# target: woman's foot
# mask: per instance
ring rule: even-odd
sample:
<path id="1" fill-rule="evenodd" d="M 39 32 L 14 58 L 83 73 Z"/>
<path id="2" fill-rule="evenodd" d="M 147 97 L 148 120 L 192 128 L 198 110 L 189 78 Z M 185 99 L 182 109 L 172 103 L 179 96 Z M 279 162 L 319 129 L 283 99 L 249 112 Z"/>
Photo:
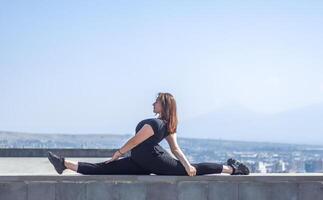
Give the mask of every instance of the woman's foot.
<path id="1" fill-rule="evenodd" d="M 64 163 L 65 162 L 65 158 L 60 156 L 58 156 L 53 153 L 49 151 L 48 154 L 48 158 L 49 160 L 53 165 L 58 174 L 62 174 L 62 172 L 66 169 L 67 169 Z"/>
<path id="2" fill-rule="evenodd" d="M 233 171 L 231 175 L 248 175 L 250 172 L 249 168 L 238 160 L 232 159 L 234 158 L 229 158 L 227 161 L 227 165 L 231 166 L 233 169 Z"/>

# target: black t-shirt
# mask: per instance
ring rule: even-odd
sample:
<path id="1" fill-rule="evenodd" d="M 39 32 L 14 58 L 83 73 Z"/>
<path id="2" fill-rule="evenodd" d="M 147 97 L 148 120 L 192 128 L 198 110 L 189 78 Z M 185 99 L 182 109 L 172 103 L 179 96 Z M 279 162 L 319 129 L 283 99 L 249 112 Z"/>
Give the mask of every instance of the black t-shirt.
<path id="1" fill-rule="evenodd" d="M 152 128 L 154 132 L 154 135 L 153 135 L 144 141 L 133 148 L 130 152 L 132 158 L 139 163 L 147 162 L 145 160 L 149 157 L 155 157 L 165 153 L 167 153 L 158 143 L 170 134 L 167 130 L 167 122 L 161 119 L 155 118 L 149 118 L 143 120 L 138 123 L 135 130 L 137 134 L 140 129 L 146 124 L 149 124 Z"/>
<path id="2" fill-rule="evenodd" d="M 167 130 L 167 124 L 164 120 L 156 118 L 150 118 L 142 120 L 138 123 L 135 130 L 137 135 L 137 133 L 145 124 L 149 124 L 152 128 L 155 134 L 144 141 L 140 144 L 137 146 L 154 146 L 156 145 L 166 137 L 167 137 L 169 133 Z"/>

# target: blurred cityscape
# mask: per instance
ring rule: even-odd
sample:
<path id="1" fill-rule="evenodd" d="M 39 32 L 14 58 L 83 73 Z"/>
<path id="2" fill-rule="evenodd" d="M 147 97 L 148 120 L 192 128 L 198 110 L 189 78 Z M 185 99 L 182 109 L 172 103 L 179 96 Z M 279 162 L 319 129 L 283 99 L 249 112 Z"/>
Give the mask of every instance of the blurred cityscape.
<path id="1" fill-rule="evenodd" d="M 323 172 L 323 146 L 315 145 L 306 145 L 278 143 L 254 142 L 231 141 L 227 140 L 203 139 L 184 138 L 178 137 L 178 143 L 188 159 L 191 163 L 206 162 L 213 162 L 225 164 L 226 160 L 231 157 L 241 161 L 250 167 L 252 173 L 290 173 Z M 79 135 L 73 134 L 38 134 L 28 133 L 6 132 L 0 132 L 0 148 L 61 148 L 110 149 L 119 148 L 129 139 L 134 135 L 127 134 L 125 135 L 105 134 L 83 134 Z M 170 152 L 167 142 L 164 140 L 159 144 Z"/>

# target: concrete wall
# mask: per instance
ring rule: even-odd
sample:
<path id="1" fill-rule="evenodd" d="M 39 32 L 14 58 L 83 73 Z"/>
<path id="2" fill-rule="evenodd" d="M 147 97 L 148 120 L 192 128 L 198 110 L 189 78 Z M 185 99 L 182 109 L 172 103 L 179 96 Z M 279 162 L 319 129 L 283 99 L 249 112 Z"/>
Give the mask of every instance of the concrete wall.
<path id="1" fill-rule="evenodd" d="M 0 148 L 0 157 L 47 157 L 47 151 L 51 151 L 58 154 L 59 155 L 67 157 L 111 157 L 113 154 L 117 149 L 58 149 L 30 148 Z M 130 153 L 128 153 L 124 156 L 126 156 Z"/>
<path id="2" fill-rule="evenodd" d="M 193 177 L 185 176 L 168 176 L 146 175 L 92 175 L 88 176 L 84 175 L 22 176 L 0 176 L 0 200 L 93 200 L 114 200 L 118 199 L 123 200 L 209 200 L 294 200 L 319 200 L 323 199 L 323 178 L 322 174 L 313 175 L 303 174 L 289 174 L 261 175 L 253 174 L 248 176 L 212 175 L 214 176 L 197 176 Z"/>

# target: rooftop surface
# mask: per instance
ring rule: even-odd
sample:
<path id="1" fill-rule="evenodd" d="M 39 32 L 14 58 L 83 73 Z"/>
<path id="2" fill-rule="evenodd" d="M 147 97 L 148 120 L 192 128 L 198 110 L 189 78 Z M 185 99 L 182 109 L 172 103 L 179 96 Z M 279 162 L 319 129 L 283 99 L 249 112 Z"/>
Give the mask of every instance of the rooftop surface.
<path id="1" fill-rule="evenodd" d="M 24 175 L 28 176 L 39 175 L 58 175 L 51 164 L 46 157 L 0 157 L 0 176 L 19 176 Z M 262 176 L 271 177 L 275 176 L 284 177 L 292 177 L 296 176 L 309 177 L 309 176 L 316 177 L 322 177 L 323 182 L 323 173 L 251 173 L 249 176 L 257 177 Z M 74 161 L 92 162 L 93 163 L 98 162 L 102 162 L 111 159 L 108 157 L 104 158 L 100 157 L 96 158 L 90 157 L 76 157 L 78 158 L 69 157 L 68 159 Z M 62 175 L 81 175 L 70 170 L 65 170 Z M 205 176 L 231 176 L 228 174 L 211 174 L 209 175 L 202 175 Z"/>

